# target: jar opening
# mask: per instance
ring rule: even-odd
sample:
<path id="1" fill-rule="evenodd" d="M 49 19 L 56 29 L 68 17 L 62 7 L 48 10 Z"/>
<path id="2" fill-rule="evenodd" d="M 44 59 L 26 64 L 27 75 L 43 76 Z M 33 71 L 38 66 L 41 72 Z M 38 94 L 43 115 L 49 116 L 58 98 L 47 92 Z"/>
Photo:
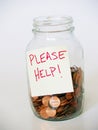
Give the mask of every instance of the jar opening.
<path id="1" fill-rule="evenodd" d="M 69 31 L 73 30 L 73 24 L 72 26 L 73 21 L 72 17 L 68 16 L 57 17 L 55 16 L 50 16 L 46 17 L 38 17 L 34 18 L 33 23 L 33 31 L 40 32 L 55 32 L 66 31 L 71 30 Z"/>

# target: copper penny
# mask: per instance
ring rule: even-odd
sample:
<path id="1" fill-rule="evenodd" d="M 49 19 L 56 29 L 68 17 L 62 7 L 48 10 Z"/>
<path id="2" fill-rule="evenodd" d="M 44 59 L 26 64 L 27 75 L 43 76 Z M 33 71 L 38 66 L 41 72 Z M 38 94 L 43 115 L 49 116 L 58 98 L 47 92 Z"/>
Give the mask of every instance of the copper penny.
<path id="1" fill-rule="evenodd" d="M 82 81 L 83 79 L 82 74 L 82 70 L 81 69 L 79 70 L 80 76 L 78 80 L 78 86 L 81 87 L 82 85 Z"/>
<path id="2" fill-rule="evenodd" d="M 40 111 L 40 116 L 45 119 L 49 118 L 49 116 L 46 112 L 47 107 L 43 109 Z"/>
<path id="3" fill-rule="evenodd" d="M 63 99 L 65 100 L 62 100 L 60 106 L 65 106 L 67 103 L 68 105 L 68 103 L 67 99 Z"/>
<path id="4" fill-rule="evenodd" d="M 77 100 L 73 100 L 75 101 L 71 102 L 71 104 L 73 107 L 77 107 L 78 103 L 77 104 Z"/>
<path id="5" fill-rule="evenodd" d="M 74 72 L 73 77 L 73 83 L 76 83 L 76 80 L 77 72 Z"/>
<path id="6" fill-rule="evenodd" d="M 76 90 L 75 88 L 75 93 L 76 97 L 79 97 L 81 94 L 81 88 L 79 86 Z"/>
<path id="7" fill-rule="evenodd" d="M 60 106 L 60 99 L 56 96 L 52 96 L 50 99 L 49 104 L 52 108 L 56 108 Z"/>
<path id="8" fill-rule="evenodd" d="M 56 114 L 56 110 L 52 109 L 48 107 L 47 106 L 46 112 L 49 117 L 54 117 Z"/>
<path id="9" fill-rule="evenodd" d="M 76 75 L 75 83 L 78 84 L 78 81 L 80 77 L 81 76 L 79 72 L 77 72 L 77 77 Z"/>
<path id="10" fill-rule="evenodd" d="M 66 93 L 66 99 L 70 100 L 71 98 L 72 100 L 72 94 L 70 93 Z"/>
<path id="11" fill-rule="evenodd" d="M 51 96 L 46 96 L 42 98 L 42 103 L 44 106 L 48 106 L 49 101 L 50 97 Z"/>
<path id="12" fill-rule="evenodd" d="M 57 110 L 57 113 L 61 113 L 63 111 L 63 107 L 59 107 Z"/>

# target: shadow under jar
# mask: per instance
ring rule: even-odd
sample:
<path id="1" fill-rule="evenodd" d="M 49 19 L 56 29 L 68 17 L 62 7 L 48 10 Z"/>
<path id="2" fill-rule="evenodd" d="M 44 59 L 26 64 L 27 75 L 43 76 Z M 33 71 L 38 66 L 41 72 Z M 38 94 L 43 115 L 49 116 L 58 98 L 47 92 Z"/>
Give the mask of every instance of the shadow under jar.
<path id="1" fill-rule="evenodd" d="M 65 17 L 40 17 L 34 18 L 33 25 L 33 34 L 34 34 L 33 38 L 27 46 L 26 51 L 26 56 L 27 72 L 29 91 L 30 100 L 32 108 L 33 111 L 36 116 L 42 119 L 48 120 L 55 121 L 65 120 L 73 118 L 77 116 L 82 112 L 83 106 L 83 97 L 84 93 L 83 86 L 83 50 L 79 42 L 75 37 L 73 33 L 74 28 L 73 25 L 73 20 L 72 18 L 68 16 L 63 16 Z"/>

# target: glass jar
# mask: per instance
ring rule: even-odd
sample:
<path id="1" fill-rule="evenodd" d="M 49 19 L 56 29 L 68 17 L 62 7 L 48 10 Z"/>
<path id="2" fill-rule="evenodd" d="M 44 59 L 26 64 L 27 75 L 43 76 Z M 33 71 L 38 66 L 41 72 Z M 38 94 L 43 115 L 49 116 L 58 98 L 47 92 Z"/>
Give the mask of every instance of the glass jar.
<path id="1" fill-rule="evenodd" d="M 81 46 L 77 39 L 75 37 L 73 33 L 74 28 L 73 25 L 73 20 L 70 16 L 66 16 L 64 17 L 40 17 L 34 18 L 33 25 L 33 32 L 34 36 L 32 40 L 28 45 L 26 49 L 27 72 L 28 78 L 29 93 L 32 109 L 35 115 L 40 118 L 42 119 L 56 121 L 65 120 L 76 117 L 77 116 L 82 112 L 83 104 L 83 51 Z"/>

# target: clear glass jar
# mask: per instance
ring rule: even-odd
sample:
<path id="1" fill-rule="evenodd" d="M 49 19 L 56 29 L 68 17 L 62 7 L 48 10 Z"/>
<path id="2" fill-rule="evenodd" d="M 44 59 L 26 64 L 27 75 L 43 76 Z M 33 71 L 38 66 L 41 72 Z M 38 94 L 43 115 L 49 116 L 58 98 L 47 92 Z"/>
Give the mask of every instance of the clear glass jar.
<path id="1" fill-rule="evenodd" d="M 76 117 L 77 116 L 82 112 L 83 104 L 83 50 L 80 44 L 73 34 L 74 27 L 73 26 L 73 20 L 70 16 L 64 17 L 40 17 L 34 18 L 33 25 L 33 32 L 34 36 L 32 40 L 28 45 L 26 49 L 27 71 L 28 79 L 29 93 L 32 109 L 35 115 L 41 119 L 50 120 L 56 121 L 65 120 Z"/>

